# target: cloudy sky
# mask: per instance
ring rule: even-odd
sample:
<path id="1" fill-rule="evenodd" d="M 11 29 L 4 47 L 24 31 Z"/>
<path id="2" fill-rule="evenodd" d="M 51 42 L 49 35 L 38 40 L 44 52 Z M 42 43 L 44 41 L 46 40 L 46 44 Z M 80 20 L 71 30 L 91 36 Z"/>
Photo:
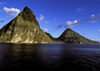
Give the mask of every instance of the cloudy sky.
<path id="1" fill-rule="evenodd" d="M 100 0 L 0 0 L 0 28 L 1 28 L 15 17 L 22 11 L 25 6 L 28 6 L 35 14 L 39 23 L 41 28 L 46 32 L 50 32 L 48 33 L 52 34 L 52 36 L 56 37 L 60 36 L 63 31 L 67 28 L 71 28 L 80 34 L 90 39 L 100 41 Z"/>

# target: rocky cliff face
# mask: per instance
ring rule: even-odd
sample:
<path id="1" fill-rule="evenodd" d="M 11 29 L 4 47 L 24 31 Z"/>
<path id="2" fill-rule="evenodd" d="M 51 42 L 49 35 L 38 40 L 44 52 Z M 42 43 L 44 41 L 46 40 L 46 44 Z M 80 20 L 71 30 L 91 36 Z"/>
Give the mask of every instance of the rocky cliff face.
<path id="1" fill-rule="evenodd" d="M 6 25 L 0 30 L 0 42 L 7 43 L 52 43 L 53 42 L 52 39 L 51 39 L 41 30 L 39 25 L 33 12 L 27 7 L 24 8 L 24 9 L 19 15 Z"/>
<path id="2" fill-rule="evenodd" d="M 65 42 L 66 43 L 73 43 L 86 44 L 90 44 L 99 43 L 88 39 L 84 37 L 72 30 L 73 29 L 67 28 L 69 29 L 66 29 L 58 39 Z"/>

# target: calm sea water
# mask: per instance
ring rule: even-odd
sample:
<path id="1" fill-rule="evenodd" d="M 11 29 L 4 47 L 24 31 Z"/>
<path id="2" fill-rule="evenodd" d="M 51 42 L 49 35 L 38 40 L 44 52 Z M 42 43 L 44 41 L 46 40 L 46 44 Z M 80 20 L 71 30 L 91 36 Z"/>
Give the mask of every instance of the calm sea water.
<path id="1" fill-rule="evenodd" d="M 28 70 L 26 71 L 39 71 L 37 70 L 42 71 L 100 71 L 100 45 L 89 45 L 83 44 L 85 45 L 81 44 L 80 45 L 76 44 L 47 44 L 41 45 L 37 44 L 39 45 L 29 44 L 0 44 L 0 71 L 20 71 L 20 70 L 24 71 Z"/>

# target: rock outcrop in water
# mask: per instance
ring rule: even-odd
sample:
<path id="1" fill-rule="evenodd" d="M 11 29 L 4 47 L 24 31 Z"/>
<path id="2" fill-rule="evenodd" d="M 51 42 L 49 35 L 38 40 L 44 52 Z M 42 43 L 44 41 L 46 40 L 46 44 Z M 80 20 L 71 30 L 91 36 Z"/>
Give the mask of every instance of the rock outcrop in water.
<path id="1" fill-rule="evenodd" d="M 19 14 L 19 15 L 6 25 L 0 30 L 0 42 L 5 43 L 52 43 L 53 42 L 52 39 L 51 39 L 41 30 L 37 20 L 36 19 L 36 18 L 33 12 L 32 13 L 32 9 L 31 11 L 28 7 L 25 7 L 23 11 L 20 13 Z"/>
<path id="2" fill-rule="evenodd" d="M 65 42 L 66 43 L 73 43 L 86 44 L 91 44 L 98 43 L 98 42 L 90 40 L 84 37 L 72 30 L 73 29 L 67 28 L 69 29 L 66 29 L 58 39 Z"/>

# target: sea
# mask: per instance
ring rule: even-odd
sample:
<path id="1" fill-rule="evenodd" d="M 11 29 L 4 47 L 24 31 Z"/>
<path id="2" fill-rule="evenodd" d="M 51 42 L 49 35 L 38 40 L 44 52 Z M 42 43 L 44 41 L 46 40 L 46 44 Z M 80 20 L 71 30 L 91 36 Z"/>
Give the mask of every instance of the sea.
<path id="1" fill-rule="evenodd" d="M 0 71 L 100 71 L 100 44 L 2 44 L 1 42 L 0 47 Z"/>

